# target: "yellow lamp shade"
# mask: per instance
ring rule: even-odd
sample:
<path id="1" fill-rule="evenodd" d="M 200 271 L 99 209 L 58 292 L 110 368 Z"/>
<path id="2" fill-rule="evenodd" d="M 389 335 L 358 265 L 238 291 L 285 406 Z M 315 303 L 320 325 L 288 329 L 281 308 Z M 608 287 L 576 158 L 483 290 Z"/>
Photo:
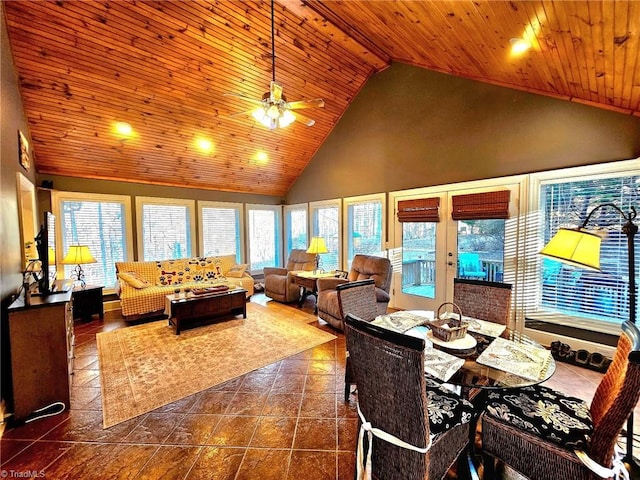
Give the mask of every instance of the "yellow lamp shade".
<path id="1" fill-rule="evenodd" d="M 601 237 L 594 233 L 583 230 L 561 228 L 540 252 L 540 254 L 551 259 L 574 266 L 591 270 L 600 271 L 600 253 Z"/>
<path id="2" fill-rule="evenodd" d="M 51 247 L 48 247 L 48 264 L 51 265 L 55 264 L 56 260 L 55 250 Z"/>
<path id="3" fill-rule="evenodd" d="M 323 237 L 312 237 L 309 248 L 308 247 L 307 253 L 314 254 L 319 254 L 328 253 L 328 248 L 327 250 L 326 244 Z"/>
<path id="4" fill-rule="evenodd" d="M 69 249 L 67 253 L 62 261 L 63 264 L 74 264 L 78 265 L 82 264 L 95 263 L 97 262 L 86 245 L 74 245 L 69 247 Z"/>

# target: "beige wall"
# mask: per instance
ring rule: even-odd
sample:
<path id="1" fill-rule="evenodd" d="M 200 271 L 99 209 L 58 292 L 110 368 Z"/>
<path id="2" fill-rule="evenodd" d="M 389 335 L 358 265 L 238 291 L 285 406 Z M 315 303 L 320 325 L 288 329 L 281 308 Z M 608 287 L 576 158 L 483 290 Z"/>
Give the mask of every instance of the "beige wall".
<path id="1" fill-rule="evenodd" d="M 476 82 L 401 64 L 395 64 L 369 80 L 287 195 L 287 204 L 399 190 L 510 175 L 640 157 L 640 118 L 561 100 Z"/>
<path id="2" fill-rule="evenodd" d="M 18 129 L 31 141 L 18 87 L 18 81 L 9 47 L 9 43 L 5 26 L 4 11 L 4 4 L 0 8 L 1 73 L 0 104 L 1 117 L 0 148 L 0 203 L 1 207 L 0 224 L 0 298 L 4 307 L 10 295 L 16 292 L 22 282 L 22 251 L 18 210 L 17 179 L 17 172 L 20 172 L 33 182 L 35 175 L 33 164 L 29 172 L 25 171 L 19 164 L 18 155 Z"/>

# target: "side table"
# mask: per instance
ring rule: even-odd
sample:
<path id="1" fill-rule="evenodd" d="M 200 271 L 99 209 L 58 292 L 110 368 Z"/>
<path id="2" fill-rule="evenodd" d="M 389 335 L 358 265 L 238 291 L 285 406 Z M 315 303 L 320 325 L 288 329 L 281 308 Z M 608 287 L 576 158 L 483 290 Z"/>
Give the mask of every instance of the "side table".
<path id="1" fill-rule="evenodd" d="M 320 271 L 303 271 L 293 274 L 293 282 L 303 289 L 298 303 L 298 307 L 301 308 L 308 296 L 314 296 L 316 301 L 314 312 L 317 315 L 317 300 L 318 296 L 317 289 L 317 279 L 322 278 L 333 277 L 337 276 L 335 271 L 326 272 Z"/>
<path id="2" fill-rule="evenodd" d="M 80 286 L 74 286 L 72 294 L 73 318 L 76 319 L 90 320 L 92 316 L 96 314 L 99 315 L 100 320 L 104 320 L 103 291 L 103 286 L 86 285 L 84 289 Z"/>

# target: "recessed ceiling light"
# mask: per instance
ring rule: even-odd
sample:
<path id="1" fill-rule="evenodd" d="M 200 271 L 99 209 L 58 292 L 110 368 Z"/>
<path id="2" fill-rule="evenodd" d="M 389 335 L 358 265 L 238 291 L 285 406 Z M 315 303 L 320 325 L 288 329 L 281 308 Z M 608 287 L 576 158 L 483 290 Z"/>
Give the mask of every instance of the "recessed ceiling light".
<path id="1" fill-rule="evenodd" d="M 116 122 L 114 126 L 115 133 L 121 136 L 128 137 L 129 137 L 133 134 L 133 130 L 130 124 L 129 124 L 125 122 Z"/>
<path id="2" fill-rule="evenodd" d="M 532 48 L 532 43 L 527 40 L 523 38 L 510 38 L 511 48 L 511 53 L 516 56 L 521 55 L 527 51 Z"/>
<path id="3" fill-rule="evenodd" d="M 205 138 L 200 137 L 195 140 L 195 144 L 198 149 L 199 150 L 204 153 L 210 153 L 213 151 L 214 147 L 213 142 Z"/>
<path id="4" fill-rule="evenodd" d="M 255 156 L 254 158 L 256 162 L 257 165 L 265 165 L 268 163 L 269 159 L 268 155 L 266 152 L 262 151 L 258 151 Z"/>

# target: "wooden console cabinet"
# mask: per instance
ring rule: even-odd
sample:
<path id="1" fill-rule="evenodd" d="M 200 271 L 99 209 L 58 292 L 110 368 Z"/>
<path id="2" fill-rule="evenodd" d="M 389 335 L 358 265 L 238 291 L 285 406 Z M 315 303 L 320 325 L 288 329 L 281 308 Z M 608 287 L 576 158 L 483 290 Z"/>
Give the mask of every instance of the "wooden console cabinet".
<path id="1" fill-rule="evenodd" d="M 9 308 L 8 313 L 12 379 L 13 413 L 17 420 L 23 419 L 36 410 L 47 406 L 55 402 L 63 402 L 68 409 L 70 405 L 70 396 L 71 376 L 73 372 L 73 358 L 74 338 L 72 304 L 72 291 L 45 296 L 32 296 L 27 306 L 22 297 L 16 300 Z"/>

